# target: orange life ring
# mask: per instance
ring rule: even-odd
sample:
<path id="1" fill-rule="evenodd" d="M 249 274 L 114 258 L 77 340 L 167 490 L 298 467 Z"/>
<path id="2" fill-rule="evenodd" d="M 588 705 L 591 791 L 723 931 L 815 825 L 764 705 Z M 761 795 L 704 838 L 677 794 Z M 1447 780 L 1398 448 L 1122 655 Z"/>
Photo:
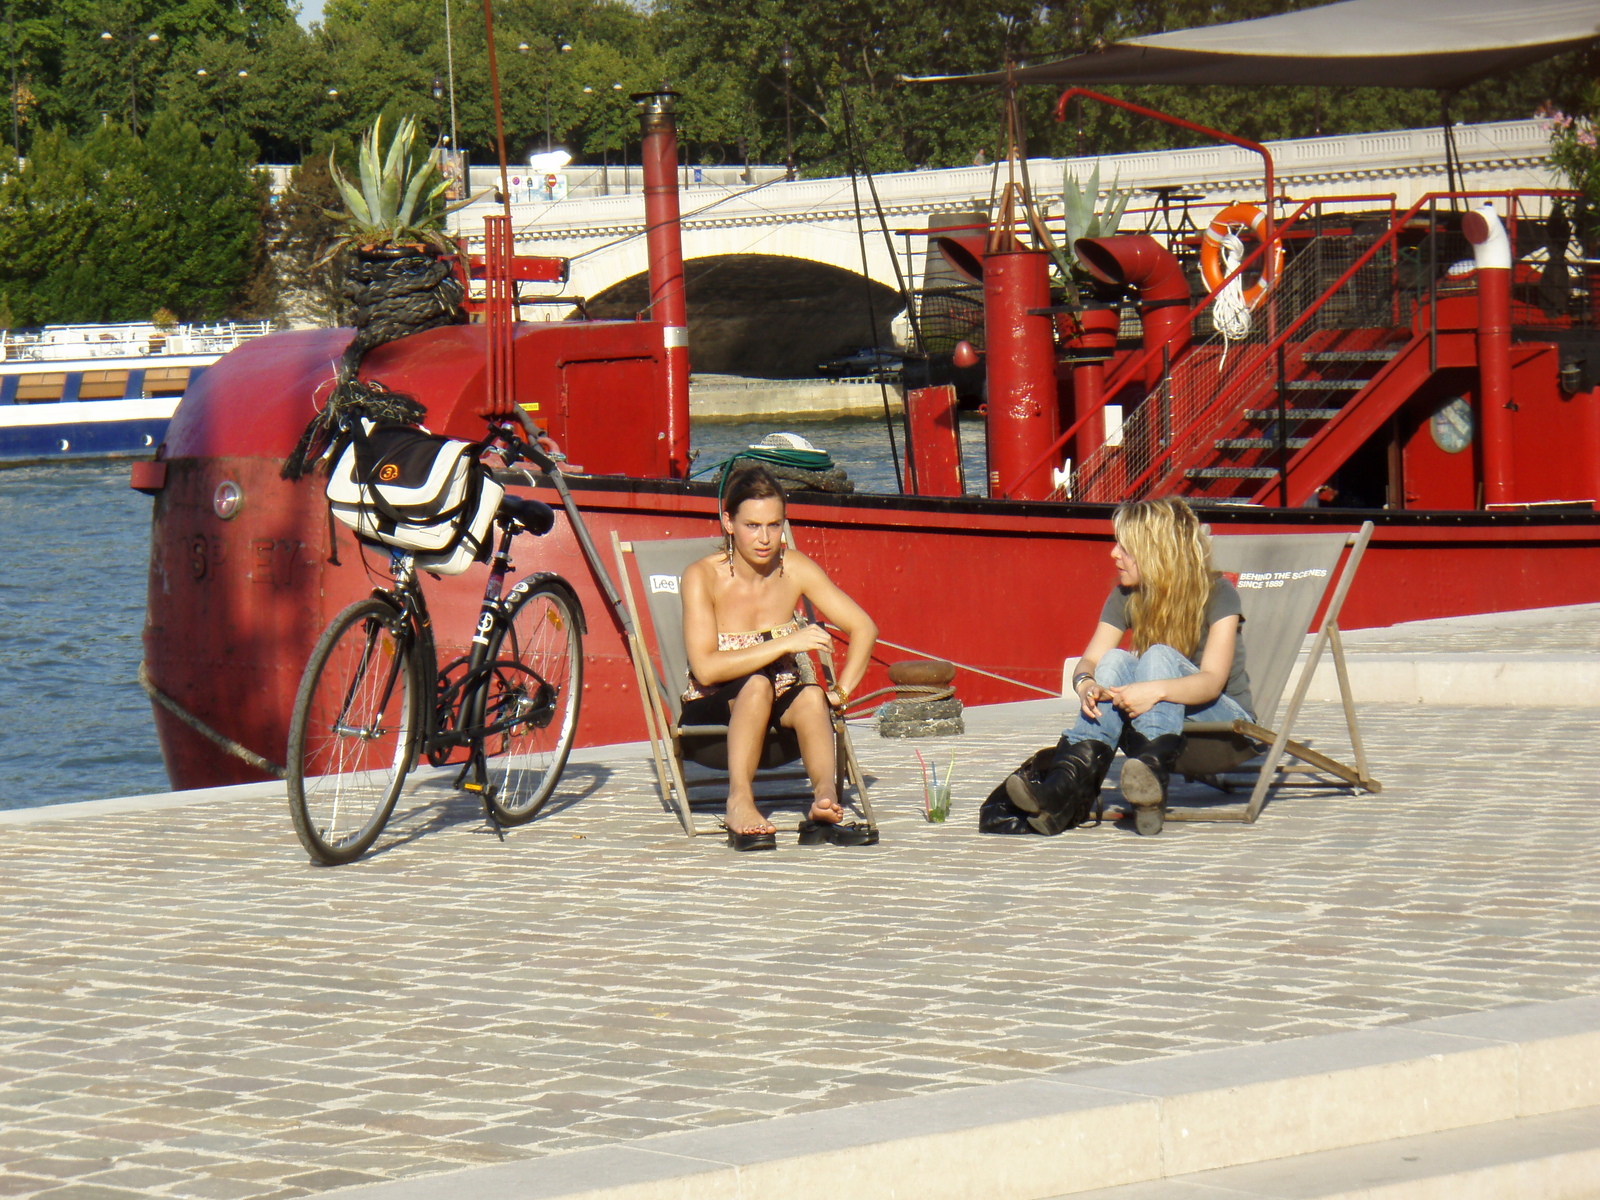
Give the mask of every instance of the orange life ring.
<path id="1" fill-rule="evenodd" d="M 1230 272 L 1224 269 L 1221 255 L 1223 238 L 1236 226 L 1249 226 L 1259 240 L 1265 241 L 1266 214 L 1253 205 L 1240 203 L 1226 207 L 1215 216 L 1202 236 L 1200 251 L 1201 274 L 1209 290 L 1215 293 Z M 1280 277 L 1283 261 L 1283 245 L 1280 239 L 1266 252 L 1257 282 L 1243 288 L 1243 298 L 1246 308 L 1253 310 Z"/>

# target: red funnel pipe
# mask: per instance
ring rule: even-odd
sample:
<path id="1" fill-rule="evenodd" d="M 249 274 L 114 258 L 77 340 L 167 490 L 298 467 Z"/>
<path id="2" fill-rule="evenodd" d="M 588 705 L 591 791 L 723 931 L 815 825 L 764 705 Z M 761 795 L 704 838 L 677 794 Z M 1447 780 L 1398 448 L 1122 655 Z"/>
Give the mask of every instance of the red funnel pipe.
<path id="1" fill-rule="evenodd" d="M 1075 353 L 1072 368 L 1073 398 L 1073 419 L 1078 431 L 1069 447 L 1069 456 L 1079 465 L 1105 441 L 1104 414 L 1105 365 L 1114 357 L 1120 317 L 1118 307 L 1092 302 L 1079 313 L 1068 343 Z"/>
<path id="2" fill-rule="evenodd" d="M 688 338 L 677 175 L 678 160 L 673 92 L 639 94 L 632 98 L 645 101 L 640 116 L 642 139 L 641 155 L 648 251 L 651 310 L 662 331 L 667 364 L 667 408 L 665 426 L 670 476 L 680 478 L 688 475 L 690 450 Z"/>
<path id="3" fill-rule="evenodd" d="M 1138 291 L 1144 350 L 1152 351 L 1145 368 L 1144 384 L 1147 394 L 1161 383 L 1164 365 L 1159 349 L 1164 346 L 1168 348 L 1167 362 L 1174 360 L 1190 345 L 1191 333 L 1188 317 L 1190 289 L 1176 258 L 1152 236 L 1142 234 L 1078 239 L 1074 246 L 1079 260 L 1096 278 L 1113 285 L 1133 287 Z"/>
<path id="4" fill-rule="evenodd" d="M 1478 292 L 1477 352 L 1480 382 L 1479 400 L 1485 504 L 1501 504 L 1514 502 L 1512 454 L 1511 319 L 1510 302 L 1513 255 L 1506 232 L 1492 206 L 1488 202 L 1464 215 L 1462 229 L 1473 248 Z"/>
<path id="5" fill-rule="evenodd" d="M 1015 478 L 1049 448 L 1057 437 L 1059 413 L 1055 376 L 1055 337 L 1050 315 L 1049 254 L 1038 251 L 1014 251 L 987 255 L 983 261 L 983 274 L 987 376 L 987 446 L 990 496 L 998 497 L 1002 482 Z M 1047 472 L 1035 472 L 1010 494 L 1014 499 L 1045 499 L 1054 487 Z"/>

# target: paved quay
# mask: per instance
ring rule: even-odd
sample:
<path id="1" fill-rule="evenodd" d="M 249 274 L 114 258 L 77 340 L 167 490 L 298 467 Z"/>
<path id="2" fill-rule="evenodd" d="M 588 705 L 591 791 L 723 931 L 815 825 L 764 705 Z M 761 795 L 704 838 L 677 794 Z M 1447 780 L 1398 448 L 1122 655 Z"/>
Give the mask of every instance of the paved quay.
<path id="1" fill-rule="evenodd" d="M 348 868 L 312 868 L 295 844 L 279 789 L 262 785 L 221 799 L 154 798 L 0 814 L 0 1196 L 84 1200 L 136 1197 L 281 1198 L 981 1084 L 1047 1079 L 1063 1072 L 1600 994 L 1600 872 L 1592 711 L 1363 705 L 1363 725 L 1381 796 L 1297 795 L 1272 804 L 1256 826 L 1180 824 L 1151 840 L 1110 824 L 1047 838 L 983 838 L 972 826 L 977 802 L 1021 755 L 1056 738 L 1063 706 L 1043 701 L 970 710 L 967 736 L 918 743 L 857 737 L 885 831 L 881 847 L 736 856 L 710 837 L 687 841 L 659 804 L 641 747 L 584 752 L 547 815 L 498 843 L 470 804 L 424 788 L 370 857 Z M 952 823 L 925 824 L 915 750 L 957 766 Z M 1302 730 L 1336 756 L 1344 746 L 1338 708 L 1312 705 Z"/>

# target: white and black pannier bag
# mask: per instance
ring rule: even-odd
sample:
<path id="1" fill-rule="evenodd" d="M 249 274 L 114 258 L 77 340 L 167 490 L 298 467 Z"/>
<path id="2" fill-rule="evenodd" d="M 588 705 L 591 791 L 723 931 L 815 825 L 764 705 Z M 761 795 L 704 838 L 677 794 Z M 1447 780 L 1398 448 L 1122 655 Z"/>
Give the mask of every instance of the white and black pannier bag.
<path id="1" fill-rule="evenodd" d="M 483 444 L 449 439 L 411 426 L 363 421 L 334 463 L 326 491 L 332 515 L 366 541 L 411 552 L 417 568 L 439 575 L 456 575 L 487 556 L 492 523 L 504 492 L 478 460 Z"/>

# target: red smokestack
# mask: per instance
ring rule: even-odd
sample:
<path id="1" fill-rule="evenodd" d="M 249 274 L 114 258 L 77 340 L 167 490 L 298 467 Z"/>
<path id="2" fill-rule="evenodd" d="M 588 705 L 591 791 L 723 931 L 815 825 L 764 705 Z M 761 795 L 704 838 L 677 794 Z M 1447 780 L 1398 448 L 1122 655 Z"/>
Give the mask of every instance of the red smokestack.
<path id="1" fill-rule="evenodd" d="M 641 155 L 648 248 L 651 312 L 661 328 L 668 368 L 666 430 L 672 477 L 687 475 L 690 449 L 688 340 L 677 175 L 678 161 L 674 103 L 675 93 L 661 92 L 633 96 L 645 103 L 640 115 L 642 139 Z"/>
<path id="2" fill-rule="evenodd" d="M 1176 258 L 1150 235 L 1140 234 L 1078 239 L 1074 246 L 1080 261 L 1097 278 L 1111 284 L 1136 288 L 1139 294 L 1139 311 L 1143 329 L 1143 344 L 1146 351 L 1168 346 L 1168 362 L 1176 359 L 1190 344 L 1191 331 L 1186 317 L 1191 293 Z M 1159 386 L 1163 371 L 1162 358 L 1154 354 L 1146 367 L 1144 383 L 1147 393 Z"/>
<path id="3" fill-rule="evenodd" d="M 1059 414 L 1055 373 L 1055 338 L 1050 315 L 1049 254 L 1037 251 L 989 253 L 983 260 L 987 387 L 987 436 L 989 491 L 991 497 L 1049 450 L 1057 435 Z M 1017 486 L 1012 499 L 1041 499 L 1049 497 L 1053 485 L 1048 472 L 1041 469 Z"/>

